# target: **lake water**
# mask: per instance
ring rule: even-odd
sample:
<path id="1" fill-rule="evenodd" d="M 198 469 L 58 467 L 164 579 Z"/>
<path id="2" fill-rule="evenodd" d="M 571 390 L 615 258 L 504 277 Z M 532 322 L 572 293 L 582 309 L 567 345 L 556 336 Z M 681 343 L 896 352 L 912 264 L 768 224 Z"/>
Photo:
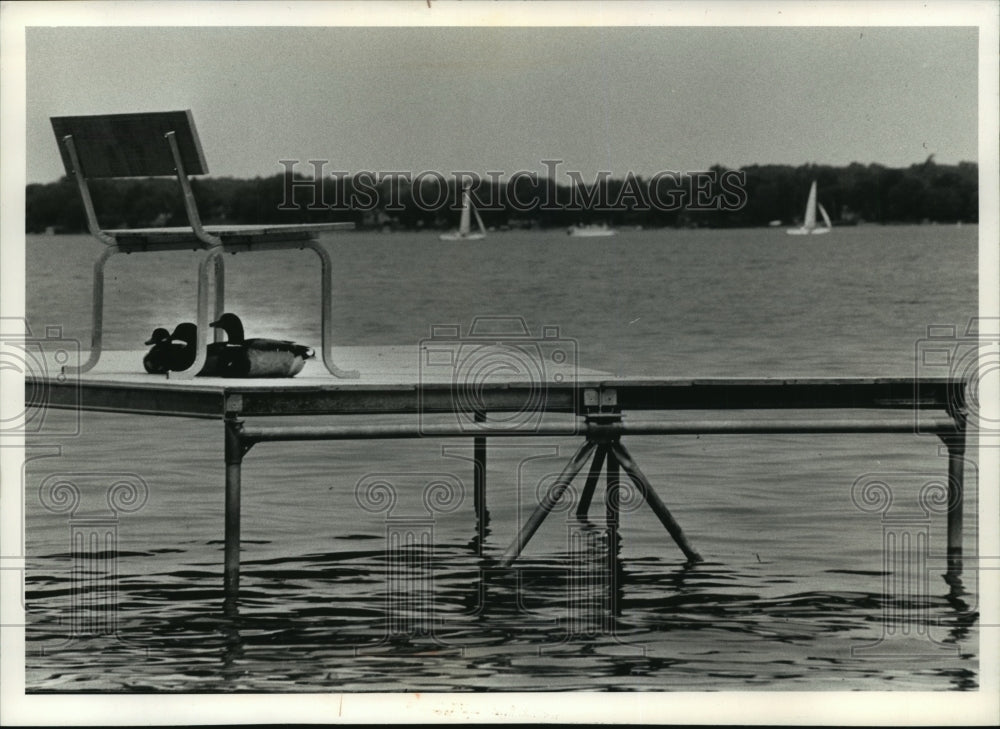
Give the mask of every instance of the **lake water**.
<path id="1" fill-rule="evenodd" d="M 496 564 L 547 478 L 559 470 L 579 443 L 568 438 L 491 440 L 488 472 L 490 523 L 482 542 L 475 537 L 470 443 L 455 440 L 261 444 L 243 462 L 243 585 L 237 613 L 224 613 L 221 587 L 223 494 L 222 425 L 213 421 L 57 411 L 45 414 L 49 434 L 32 439 L 26 473 L 27 688 L 37 692 L 701 690 L 966 690 L 979 686 L 976 572 L 968 567 L 960 580 L 944 581 L 945 516 L 921 510 L 918 491 L 947 472 L 936 437 L 914 435 L 630 436 L 627 445 L 706 562 L 690 567 L 646 506 L 624 512 L 619 539 L 608 544 L 599 489 L 587 523 L 565 508 L 550 516 L 512 570 Z M 523 317 L 534 335 L 549 325 L 574 342 L 581 366 L 634 376 L 846 376 L 948 374 L 915 369 L 915 354 L 930 325 L 955 325 L 960 337 L 977 306 L 977 228 L 925 226 L 844 228 L 814 240 L 787 236 L 780 230 L 626 231 L 611 239 L 571 239 L 560 232 L 506 232 L 472 244 L 442 243 L 431 233 L 347 233 L 325 238 L 335 262 L 335 336 L 338 344 L 418 344 L 438 324 L 470 325 L 476 316 Z M 318 272 L 311 252 L 227 256 L 227 307 L 244 317 L 249 333 L 318 343 Z M 108 266 L 105 348 L 139 349 L 152 328 L 194 318 L 195 253 L 116 256 Z M 91 264 L 102 246 L 86 236 L 28 236 L 27 313 L 34 332 L 58 324 L 64 337 L 89 341 Z M 862 510 L 851 497 L 853 485 L 885 480 L 894 498 L 886 514 Z M 356 488 L 380 479 L 391 483 L 399 498 L 391 513 L 362 507 Z M 966 466 L 966 555 L 975 555 L 978 481 L 972 454 Z M 62 479 L 78 484 L 82 500 L 76 512 L 57 511 L 45 489 Z M 420 500 L 428 484 L 442 480 L 462 490 L 430 513 Z M 140 500 L 109 510 L 108 486 L 123 480 L 142 485 Z M 72 543 L 81 532 L 104 538 L 74 557 Z M 417 548 L 393 550 L 394 540 L 408 530 L 419 537 Z M 904 575 L 917 580 L 907 601 L 895 587 Z"/>

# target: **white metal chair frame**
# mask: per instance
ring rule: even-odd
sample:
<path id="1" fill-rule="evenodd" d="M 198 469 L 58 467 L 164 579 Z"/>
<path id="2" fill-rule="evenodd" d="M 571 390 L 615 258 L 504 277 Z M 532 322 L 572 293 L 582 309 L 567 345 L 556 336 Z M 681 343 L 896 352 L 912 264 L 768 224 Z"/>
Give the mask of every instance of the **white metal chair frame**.
<path id="1" fill-rule="evenodd" d="M 206 362 L 209 322 L 209 290 L 214 278 L 214 312 L 217 319 L 224 311 L 225 285 L 225 268 L 222 254 L 296 248 L 313 250 L 321 261 L 321 342 L 322 360 L 327 370 L 337 378 L 359 378 L 359 371 L 340 369 L 332 360 L 332 262 L 329 253 L 316 239 L 319 232 L 353 228 L 353 223 L 336 223 L 309 225 L 203 226 L 183 161 L 175 129 L 163 134 L 165 144 L 169 145 L 175 175 L 180 186 L 190 228 L 158 228 L 137 230 L 104 230 L 100 227 L 88 185 L 86 170 L 81 164 L 73 134 L 65 134 L 58 138 L 68 157 L 67 171 L 76 181 L 85 211 L 89 233 L 107 246 L 95 262 L 93 272 L 92 344 L 87 361 L 78 366 L 64 365 L 63 372 L 71 374 L 89 372 L 98 362 L 102 353 L 104 293 L 104 272 L 107 261 L 115 254 L 150 251 L 183 250 L 203 250 L 208 253 L 199 264 L 197 310 L 198 349 L 195 361 L 188 369 L 172 373 L 173 378 L 184 379 L 194 377 Z M 190 112 L 181 112 L 187 116 L 193 141 L 193 150 L 201 159 L 201 167 L 206 171 Z M 177 116 L 177 111 L 157 114 L 117 115 L 121 117 Z M 109 174 L 108 177 L 141 176 L 133 174 Z M 84 118 L 76 117 L 59 119 L 62 123 Z M 216 329 L 215 339 L 219 340 L 224 334 Z"/>

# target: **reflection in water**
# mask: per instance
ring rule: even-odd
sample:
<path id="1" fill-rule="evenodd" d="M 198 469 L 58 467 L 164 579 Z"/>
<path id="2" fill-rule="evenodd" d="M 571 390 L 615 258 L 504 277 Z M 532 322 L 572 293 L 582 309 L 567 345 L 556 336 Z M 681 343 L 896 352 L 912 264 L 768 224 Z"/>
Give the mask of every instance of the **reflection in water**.
<path id="1" fill-rule="evenodd" d="M 968 640 L 972 630 L 978 620 L 979 615 L 977 611 L 972 610 L 968 602 L 962 598 L 968 594 L 964 587 L 959 571 L 950 568 L 944 577 L 950 589 L 944 598 L 951 609 L 949 613 L 941 616 L 939 624 L 951 626 L 944 642 L 957 644 Z"/>
<path id="2" fill-rule="evenodd" d="M 342 691 L 630 689 L 662 690 L 751 686 L 814 689 L 834 679 L 846 686 L 895 688 L 936 685 L 965 690 L 976 688 L 977 661 L 973 655 L 946 656 L 931 669 L 918 654 L 875 659 L 852 656 L 849 646 L 870 641 L 887 598 L 868 592 L 774 593 L 773 579 L 714 562 L 692 565 L 622 557 L 620 535 L 602 525 L 582 521 L 571 528 L 565 551 L 545 559 L 524 558 L 505 570 L 468 542 L 429 545 L 416 543 L 397 550 L 350 550 L 245 562 L 239 605 L 222 601 L 221 579 L 214 569 L 192 569 L 164 575 L 125 575 L 120 586 L 118 634 L 65 640 L 60 604 L 65 608 L 67 576 L 54 569 L 34 569 L 29 592 L 29 686 L 31 691 L 314 691 L 335 688 Z M 976 614 L 969 609 L 960 580 L 951 579 L 949 593 L 929 600 L 928 611 L 935 626 L 947 627 L 949 644 L 975 640 Z"/>

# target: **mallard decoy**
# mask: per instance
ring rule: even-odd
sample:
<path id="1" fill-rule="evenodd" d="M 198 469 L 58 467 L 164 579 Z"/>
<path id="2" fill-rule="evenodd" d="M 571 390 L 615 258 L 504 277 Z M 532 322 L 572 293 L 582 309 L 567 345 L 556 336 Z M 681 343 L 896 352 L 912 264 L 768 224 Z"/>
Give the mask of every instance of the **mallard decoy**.
<path id="1" fill-rule="evenodd" d="M 184 322 L 175 327 L 173 334 L 164 328 L 156 328 L 150 338 L 144 343 L 153 345 L 142 361 L 146 370 L 149 374 L 166 374 L 172 371 L 183 371 L 191 367 L 196 359 L 198 342 L 196 324 Z M 198 374 L 204 376 L 218 376 L 221 365 L 221 361 L 228 351 L 226 343 L 208 343 L 206 360 Z"/>
<path id="2" fill-rule="evenodd" d="M 171 369 L 178 371 L 187 370 L 196 360 L 198 343 L 197 326 L 189 321 L 177 325 L 171 335 L 172 344 L 180 348 L 172 350 L 174 354 Z M 222 363 L 228 352 L 226 343 L 213 343 L 208 343 L 205 363 L 196 375 L 203 376 L 218 376 L 222 367 Z"/>
<path id="3" fill-rule="evenodd" d="M 152 333 L 149 339 L 145 341 L 145 345 L 152 345 L 151 349 L 147 352 L 143 359 L 143 365 L 147 373 L 154 374 L 165 374 L 171 369 L 170 365 L 174 357 L 174 348 L 171 341 L 171 333 L 166 329 L 158 326 Z"/>
<path id="4" fill-rule="evenodd" d="M 291 377 L 299 373 L 304 366 L 306 360 L 314 356 L 314 350 L 307 346 L 284 340 L 259 338 L 245 339 L 243 324 L 237 315 L 225 312 L 219 319 L 210 325 L 224 330 L 227 337 L 226 348 L 220 359 L 220 374 L 225 377 Z"/>

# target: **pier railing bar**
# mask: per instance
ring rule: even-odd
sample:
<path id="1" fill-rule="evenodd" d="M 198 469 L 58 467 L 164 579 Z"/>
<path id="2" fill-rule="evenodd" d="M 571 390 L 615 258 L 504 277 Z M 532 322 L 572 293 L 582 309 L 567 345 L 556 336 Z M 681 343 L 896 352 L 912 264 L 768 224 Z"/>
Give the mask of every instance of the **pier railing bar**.
<path id="1" fill-rule="evenodd" d="M 911 433 L 915 431 L 914 419 L 910 417 L 837 419 L 807 418 L 661 421 L 609 423 L 589 423 L 581 419 L 576 434 L 601 440 L 631 435 L 758 434 Z M 407 439 L 445 437 L 469 438 L 506 437 L 570 436 L 566 424 L 546 423 L 518 429 L 489 428 L 487 423 L 480 429 L 472 430 L 454 423 L 401 424 L 353 424 L 294 426 L 271 426 L 249 425 L 244 428 L 242 438 L 251 442 L 309 440 Z M 959 427 L 951 416 L 934 417 L 921 420 L 921 431 L 943 434 L 957 434 Z"/>

